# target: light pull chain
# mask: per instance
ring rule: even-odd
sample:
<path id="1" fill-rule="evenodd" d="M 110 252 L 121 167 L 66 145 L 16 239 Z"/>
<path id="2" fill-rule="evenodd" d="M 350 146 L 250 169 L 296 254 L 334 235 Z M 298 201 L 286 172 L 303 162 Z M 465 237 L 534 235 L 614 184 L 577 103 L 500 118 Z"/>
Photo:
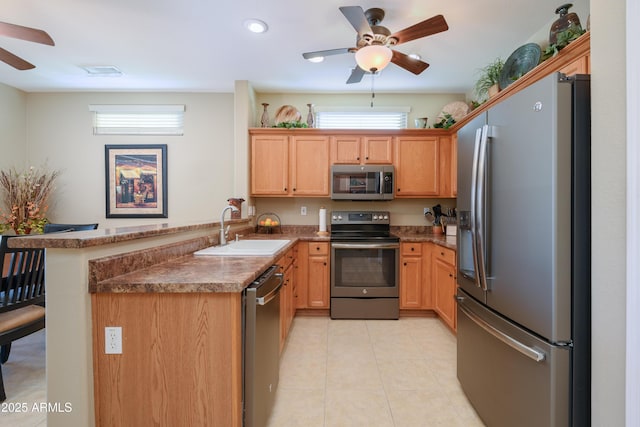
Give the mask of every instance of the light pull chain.
<path id="1" fill-rule="evenodd" d="M 372 91 L 371 102 L 370 107 L 373 108 L 374 104 L 375 93 L 374 88 L 374 82 L 376 74 L 375 70 L 373 73 L 372 71 L 371 86 L 371 93 Z"/>

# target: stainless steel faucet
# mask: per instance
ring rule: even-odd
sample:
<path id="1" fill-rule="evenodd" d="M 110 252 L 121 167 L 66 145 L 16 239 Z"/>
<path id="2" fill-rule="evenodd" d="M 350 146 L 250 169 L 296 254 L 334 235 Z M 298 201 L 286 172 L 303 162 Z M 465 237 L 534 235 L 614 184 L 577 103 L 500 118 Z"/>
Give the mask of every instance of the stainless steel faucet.
<path id="1" fill-rule="evenodd" d="M 229 210 L 233 211 L 237 211 L 239 210 L 236 206 L 229 205 L 224 208 L 221 213 L 220 222 L 220 245 L 224 245 L 227 244 L 228 233 L 229 231 L 230 226 L 228 226 L 225 230 L 224 223 L 224 216 L 226 211 Z"/>

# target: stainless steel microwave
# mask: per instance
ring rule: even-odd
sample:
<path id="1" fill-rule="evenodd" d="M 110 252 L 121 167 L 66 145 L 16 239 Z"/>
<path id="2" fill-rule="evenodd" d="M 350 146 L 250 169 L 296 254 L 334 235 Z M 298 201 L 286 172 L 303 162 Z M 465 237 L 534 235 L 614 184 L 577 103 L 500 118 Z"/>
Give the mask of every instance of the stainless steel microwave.
<path id="1" fill-rule="evenodd" d="M 331 198 L 335 200 L 391 200 L 394 196 L 394 167 L 391 165 L 333 165 L 331 169 Z"/>

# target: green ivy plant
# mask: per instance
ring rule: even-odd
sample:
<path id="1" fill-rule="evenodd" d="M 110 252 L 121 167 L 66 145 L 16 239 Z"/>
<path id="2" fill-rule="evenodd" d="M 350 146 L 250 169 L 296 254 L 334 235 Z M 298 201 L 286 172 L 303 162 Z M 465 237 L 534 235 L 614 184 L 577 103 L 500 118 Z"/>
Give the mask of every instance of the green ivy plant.
<path id="1" fill-rule="evenodd" d="M 447 129 L 457 122 L 455 120 L 449 113 L 444 113 L 442 119 L 438 122 L 433 125 L 434 128 L 440 128 Z"/>
<path id="2" fill-rule="evenodd" d="M 504 66 L 504 61 L 500 58 L 496 58 L 495 60 L 479 70 L 480 76 L 475 85 L 475 91 L 479 100 L 487 100 L 489 88 L 499 83 L 502 70 Z"/>
<path id="3" fill-rule="evenodd" d="M 281 122 L 274 126 L 274 127 L 279 128 L 288 128 L 286 129 L 295 128 L 308 128 L 308 126 L 306 123 L 299 121 L 295 121 L 291 122 Z"/>
<path id="4" fill-rule="evenodd" d="M 586 32 L 587 31 L 583 29 L 578 25 L 573 24 L 567 29 L 557 33 L 557 38 L 556 43 L 550 44 L 543 52 L 542 57 L 543 61 L 548 59 L 558 54 L 559 51 Z"/>

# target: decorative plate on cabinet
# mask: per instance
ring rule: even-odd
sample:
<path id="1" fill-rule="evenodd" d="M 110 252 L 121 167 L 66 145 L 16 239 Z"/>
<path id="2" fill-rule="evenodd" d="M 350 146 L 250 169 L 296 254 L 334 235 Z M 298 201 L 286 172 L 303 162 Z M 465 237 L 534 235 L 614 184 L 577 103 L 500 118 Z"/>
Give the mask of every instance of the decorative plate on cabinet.
<path id="1" fill-rule="evenodd" d="M 444 114 L 450 114 L 455 121 L 457 122 L 461 120 L 465 116 L 469 113 L 470 107 L 465 102 L 459 101 L 454 101 L 444 106 L 438 118 L 440 119 L 444 118 Z"/>
<path id="2" fill-rule="evenodd" d="M 506 61 L 501 72 L 499 84 L 501 91 L 507 87 L 512 83 L 537 66 L 539 63 L 541 55 L 541 49 L 539 45 L 535 43 L 528 43 L 521 46 L 512 53 Z"/>

